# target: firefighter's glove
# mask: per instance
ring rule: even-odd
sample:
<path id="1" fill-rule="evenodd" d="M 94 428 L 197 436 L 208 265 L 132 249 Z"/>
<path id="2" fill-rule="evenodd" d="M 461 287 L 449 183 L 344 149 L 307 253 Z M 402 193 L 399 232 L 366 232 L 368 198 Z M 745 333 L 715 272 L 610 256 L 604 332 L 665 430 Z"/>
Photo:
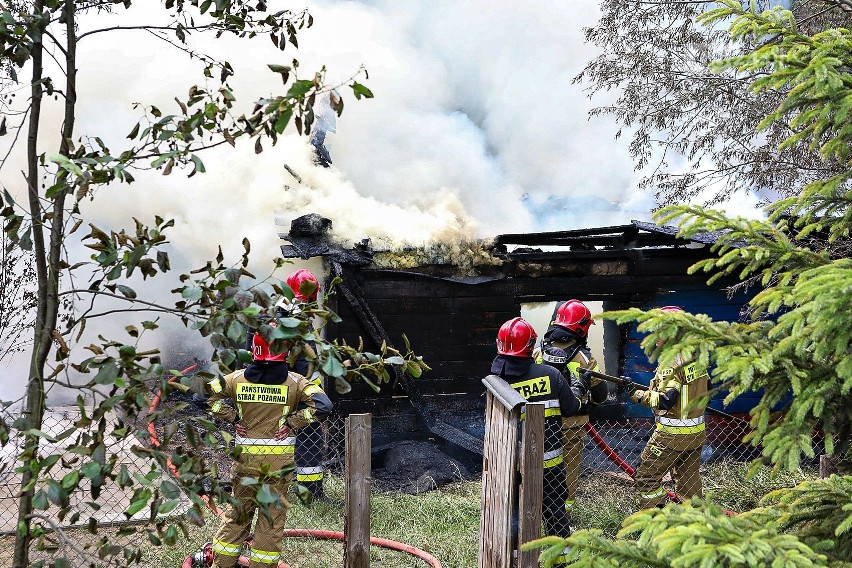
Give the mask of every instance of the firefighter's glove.
<path id="1" fill-rule="evenodd" d="M 590 375 L 585 371 L 578 376 L 571 376 L 571 388 L 579 393 L 579 398 L 584 399 L 587 397 L 591 387 L 590 383 L 591 379 Z"/>
<path id="2" fill-rule="evenodd" d="M 625 391 L 630 400 L 635 403 L 641 403 L 642 399 L 643 390 L 637 389 L 637 384 L 627 377 L 619 377 L 628 381 L 625 386 Z"/>

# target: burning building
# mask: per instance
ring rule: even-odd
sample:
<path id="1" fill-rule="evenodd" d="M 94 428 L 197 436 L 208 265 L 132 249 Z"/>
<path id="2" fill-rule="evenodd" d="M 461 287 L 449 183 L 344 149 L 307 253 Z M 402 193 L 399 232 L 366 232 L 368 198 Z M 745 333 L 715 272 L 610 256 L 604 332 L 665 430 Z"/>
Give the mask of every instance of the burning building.
<path id="1" fill-rule="evenodd" d="M 304 259 L 321 257 L 330 277 L 343 277 L 330 306 L 343 320 L 328 327 L 327 335 L 356 345 L 361 337 L 372 351 L 384 342 L 399 346 L 405 333 L 414 349 L 433 369 L 416 380 L 399 373 L 394 384 L 377 394 L 364 385 L 355 385 L 350 393 L 334 396 L 339 413 L 372 412 L 376 445 L 390 445 L 401 440 L 440 439 L 475 453 L 481 453 L 484 424 L 483 379 L 495 354 L 495 333 L 503 322 L 536 307 L 544 307 L 548 319 L 557 302 L 577 298 L 601 311 L 677 304 L 691 312 L 708 314 L 715 319 L 736 321 L 751 292 L 729 293 L 730 282 L 723 279 L 709 286 L 704 275 L 688 276 L 687 267 L 709 256 L 717 235 L 707 234 L 688 240 L 676 237 L 676 229 L 639 221 L 617 226 L 539 233 L 498 235 L 493 240 L 439 245 L 419 249 L 380 250 L 367 239 L 348 247 L 329 239 L 330 220 L 311 214 L 293 221 L 281 250 L 285 257 Z M 610 321 L 595 326 L 606 372 L 648 382 L 654 369 L 639 346 L 641 336 L 634 326 L 620 326 Z M 648 416 L 648 410 L 612 397 L 613 403 L 593 408 L 591 420 L 615 420 Z M 753 403 L 749 400 L 739 400 L 727 410 L 742 413 Z M 720 399 L 711 404 L 721 407 Z"/>

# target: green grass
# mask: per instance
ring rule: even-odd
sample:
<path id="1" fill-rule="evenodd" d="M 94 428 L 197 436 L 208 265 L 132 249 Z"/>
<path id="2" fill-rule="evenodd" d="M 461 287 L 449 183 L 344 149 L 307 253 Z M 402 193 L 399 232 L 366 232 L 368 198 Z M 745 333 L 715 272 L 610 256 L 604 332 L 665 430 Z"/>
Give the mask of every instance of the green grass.
<path id="1" fill-rule="evenodd" d="M 793 472 L 781 470 L 774 475 L 769 467 L 760 468 L 752 478 L 746 478 L 750 463 L 719 461 L 707 466 L 706 471 L 702 471 L 705 496 L 708 500 L 718 504 L 728 510 L 739 512 L 745 511 L 757 507 L 761 498 L 771 491 L 787 487 L 792 487 L 804 481 L 818 477 L 818 471 L 814 469 L 803 469 Z"/>

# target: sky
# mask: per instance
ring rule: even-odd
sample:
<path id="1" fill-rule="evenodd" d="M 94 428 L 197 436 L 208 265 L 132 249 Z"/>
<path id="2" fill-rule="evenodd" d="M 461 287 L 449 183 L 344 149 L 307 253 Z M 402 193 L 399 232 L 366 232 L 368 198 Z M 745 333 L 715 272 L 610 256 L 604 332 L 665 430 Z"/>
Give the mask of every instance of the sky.
<path id="1" fill-rule="evenodd" d="M 280 77 L 267 69 L 267 63 L 289 64 L 296 55 L 305 74 L 326 65 L 330 84 L 344 83 L 364 65 L 370 79 L 360 78 L 375 94 L 375 99 L 355 101 L 346 86 L 338 88 L 347 104 L 326 142 L 334 163 L 330 170 L 314 166 L 308 140 L 291 133 L 257 156 L 250 141 L 203 155 L 208 173 L 188 179 L 176 170 L 169 176 L 144 171 L 133 185 L 102 188 L 94 200 L 81 203 L 88 220 L 104 228 L 132 227 L 132 216 L 149 222 L 155 213 L 177 222 L 169 233 L 175 269 L 199 266 L 221 246 L 230 259 L 240 254 L 244 235 L 252 241 L 254 271 L 264 275 L 281 244 L 278 233 L 288 231 L 290 220 L 305 213 L 318 213 L 332 219 L 334 237 L 349 243 L 370 237 L 378 246 L 398 246 L 491 237 L 504 233 L 606 226 L 650 218 L 654 196 L 635 190 L 640 173 L 634 171 L 625 139 L 615 140 L 616 125 L 607 117 L 588 119 L 589 108 L 607 103 L 606 95 L 592 99 L 573 79 L 596 52 L 583 42 L 583 27 L 597 22 L 597 3 L 585 1 L 376 0 L 348 1 L 317 0 L 307 4 L 316 23 L 299 34 L 299 50 L 276 51 L 266 37 L 249 43 L 195 36 L 189 41 L 195 49 L 230 60 L 236 72 L 232 82 L 239 101 L 249 109 L 252 101 L 281 91 Z M 140 115 L 132 103 L 155 104 L 166 112 L 175 108 L 174 97 L 202 80 L 200 64 L 144 31 L 121 31 L 93 35 L 80 42 L 77 134 L 99 135 L 116 153 Z M 138 2 L 123 19 L 105 13 L 80 20 L 80 33 L 120 23 L 163 23 L 156 2 Z M 20 196 L 23 143 L 0 173 L 2 184 Z M 44 109 L 45 137 L 60 123 L 61 100 Z M 148 293 L 165 294 L 175 282 L 145 283 Z M 754 200 L 748 197 L 728 206 L 735 212 L 749 212 Z M 71 264 L 90 253 L 69 242 Z M 283 169 L 285 163 L 301 176 L 301 184 Z M 63 81 L 54 68 L 55 84 Z M 114 321 L 117 330 L 127 323 Z"/>

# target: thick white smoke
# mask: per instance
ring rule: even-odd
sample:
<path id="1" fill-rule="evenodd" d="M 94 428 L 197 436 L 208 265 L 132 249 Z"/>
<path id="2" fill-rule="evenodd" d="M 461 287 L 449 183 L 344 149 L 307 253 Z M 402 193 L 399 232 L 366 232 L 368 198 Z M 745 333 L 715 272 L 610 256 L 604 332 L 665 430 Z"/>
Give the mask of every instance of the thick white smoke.
<path id="1" fill-rule="evenodd" d="M 150 223 L 155 213 L 177 221 L 170 233 L 176 273 L 214 256 L 219 245 L 231 259 L 242 253 L 242 237 L 252 240 L 254 272 L 264 276 L 281 243 L 275 221 L 314 212 L 332 218 L 334 235 L 351 242 L 367 237 L 384 244 L 417 245 L 522 231 L 553 230 L 616 224 L 648 216 L 654 196 L 635 192 L 636 177 L 623 142 L 614 140 L 615 126 L 604 119 L 588 120 L 586 111 L 595 104 L 572 79 L 594 54 L 583 42 L 582 26 L 596 23 L 597 9 L 595 2 L 396 0 L 349 2 L 319 0 L 308 4 L 316 24 L 299 35 L 300 50 L 280 53 L 265 39 L 248 43 L 193 35 L 192 48 L 229 60 L 237 73 L 231 82 L 246 111 L 254 99 L 281 92 L 280 77 L 267 69 L 266 63 L 288 64 L 295 55 L 306 73 L 327 65 L 331 82 L 343 83 L 364 64 L 376 99 L 356 102 L 346 87 L 338 88 L 348 103 L 334 133 L 325 140 L 334 164 L 330 170 L 316 167 L 308 140 L 290 133 L 258 156 L 248 140 L 204 154 L 207 172 L 188 179 L 178 170 L 166 177 L 156 172 L 141 173 L 133 185 L 102 188 L 94 201 L 82 204 L 86 219 L 107 229 L 132 226 L 131 216 Z M 75 135 L 98 135 L 118 154 L 127 144 L 125 137 L 140 116 L 132 103 L 155 104 L 166 113 L 175 108 L 174 97 L 203 82 L 201 64 L 144 31 L 119 31 L 88 36 L 79 44 L 78 115 Z M 122 19 L 103 13 L 80 20 L 80 33 L 107 26 L 163 23 L 161 3 L 138 3 Z M 21 197 L 22 143 L 0 173 L 2 184 Z M 56 137 L 62 100 L 45 108 L 43 134 Z M 163 295 L 176 283 L 142 284 L 149 294 Z M 70 242 L 71 265 L 90 253 Z M 300 184 L 283 168 L 285 162 L 304 180 Z M 60 71 L 50 69 L 55 85 L 63 84 Z M 109 324 L 119 330 L 127 323 L 116 318 Z"/>

